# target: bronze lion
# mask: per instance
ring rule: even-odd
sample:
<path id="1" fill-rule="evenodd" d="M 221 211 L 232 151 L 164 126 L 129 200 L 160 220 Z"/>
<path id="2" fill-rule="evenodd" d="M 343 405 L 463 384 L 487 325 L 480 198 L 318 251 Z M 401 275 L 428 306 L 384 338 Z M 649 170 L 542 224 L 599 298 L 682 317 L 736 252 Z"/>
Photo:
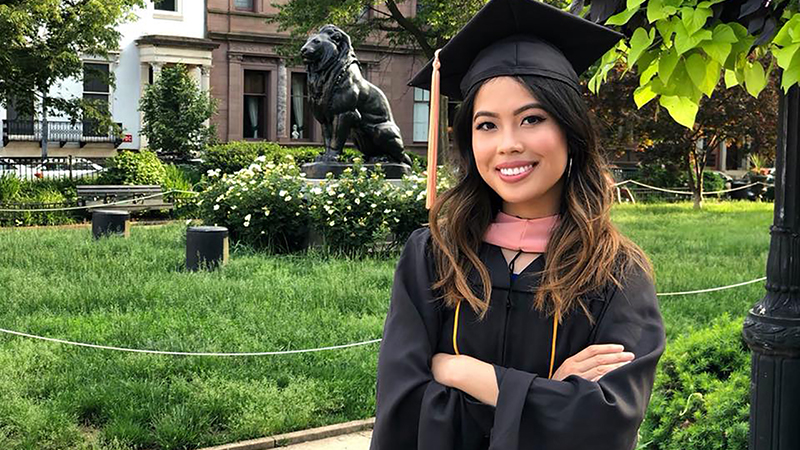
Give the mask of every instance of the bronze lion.
<path id="1" fill-rule="evenodd" d="M 350 37 L 335 25 L 325 25 L 315 34 L 309 37 L 301 50 L 301 55 L 307 67 L 308 82 L 312 112 L 322 126 L 325 151 L 318 161 L 335 161 L 340 154 L 347 139 L 352 136 L 357 148 L 365 155 L 367 162 L 392 161 L 411 165 L 410 158 L 403 152 L 404 148 L 399 128 L 394 121 L 388 100 L 382 91 L 363 77 L 359 63 L 352 49 Z"/>

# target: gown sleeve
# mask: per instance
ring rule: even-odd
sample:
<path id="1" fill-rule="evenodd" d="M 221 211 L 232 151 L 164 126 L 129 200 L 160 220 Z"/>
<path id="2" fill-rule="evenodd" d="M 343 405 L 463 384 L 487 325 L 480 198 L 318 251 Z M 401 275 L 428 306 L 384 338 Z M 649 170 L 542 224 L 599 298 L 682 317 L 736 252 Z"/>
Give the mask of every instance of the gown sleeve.
<path id="1" fill-rule="evenodd" d="M 614 289 L 597 321 L 596 337 L 590 341 L 596 344 L 614 343 L 622 345 L 636 356 L 633 361 L 604 375 L 597 383 L 572 375 L 561 381 L 551 380 L 533 373 L 496 366 L 499 394 L 489 450 L 531 449 L 544 450 L 633 450 L 637 441 L 638 429 L 644 417 L 654 381 L 657 362 L 665 348 L 665 333 L 653 284 L 642 271 L 632 273 L 619 289 Z"/>
<path id="2" fill-rule="evenodd" d="M 474 423 L 474 417 L 482 417 L 487 434 L 493 418 L 493 408 L 470 399 L 460 391 L 442 385 L 434 380 L 431 371 L 431 360 L 440 331 L 440 309 L 431 291 L 432 265 L 426 250 L 430 231 L 423 228 L 415 231 L 408 240 L 396 268 L 390 305 L 384 328 L 378 363 L 376 402 L 377 406 L 376 417 L 370 450 L 461 449 L 460 443 L 474 441 L 470 434 L 481 433 L 481 427 Z"/>

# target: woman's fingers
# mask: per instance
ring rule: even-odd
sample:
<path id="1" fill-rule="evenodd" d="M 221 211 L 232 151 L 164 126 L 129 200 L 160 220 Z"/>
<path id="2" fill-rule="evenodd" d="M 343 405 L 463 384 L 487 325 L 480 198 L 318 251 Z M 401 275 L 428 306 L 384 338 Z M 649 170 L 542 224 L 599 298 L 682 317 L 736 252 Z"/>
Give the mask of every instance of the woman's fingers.
<path id="1" fill-rule="evenodd" d="M 605 354 L 612 354 L 624 351 L 624 346 L 617 344 L 595 344 L 587 347 L 572 357 L 575 362 L 580 362 L 593 357 Z"/>
<path id="2" fill-rule="evenodd" d="M 603 376 L 612 371 L 618 368 L 630 363 L 632 361 L 626 361 L 621 363 L 599 366 L 591 370 L 587 373 L 583 375 L 579 375 L 583 378 L 594 382 L 599 381 Z"/>
<path id="3" fill-rule="evenodd" d="M 583 373 L 587 372 L 597 367 L 621 363 L 633 360 L 635 355 L 630 352 L 618 351 L 613 353 L 599 353 L 595 355 L 574 364 L 574 369 L 576 372 Z"/>

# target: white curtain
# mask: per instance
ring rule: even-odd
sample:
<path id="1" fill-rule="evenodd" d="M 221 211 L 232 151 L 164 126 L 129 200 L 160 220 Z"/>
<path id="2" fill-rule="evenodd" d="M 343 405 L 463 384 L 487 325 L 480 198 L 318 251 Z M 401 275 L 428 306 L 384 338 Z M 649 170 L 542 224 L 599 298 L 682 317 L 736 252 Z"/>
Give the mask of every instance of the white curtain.
<path id="1" fill-rule="evenodd" d="M 259 123 L 258 118 L 259 111 L 258 110 L 258 98 L 252 97 L 245 97 L 246 101 L 246 104 L 252 128 L 252 138 L 259 138 L 258 133 L 258 127 Z"/>
<path id="2" fill-rule="evenodd" d="M 301 138 L 305 138 L 304 119 L 304 113 L 303 109 L 304 103 L 304 97 L 303 97 L 305 85 L 305 80 L 300 77 L 292 77 L 292 113 L 294 120 L 298 127 L 299 137 Z"/>

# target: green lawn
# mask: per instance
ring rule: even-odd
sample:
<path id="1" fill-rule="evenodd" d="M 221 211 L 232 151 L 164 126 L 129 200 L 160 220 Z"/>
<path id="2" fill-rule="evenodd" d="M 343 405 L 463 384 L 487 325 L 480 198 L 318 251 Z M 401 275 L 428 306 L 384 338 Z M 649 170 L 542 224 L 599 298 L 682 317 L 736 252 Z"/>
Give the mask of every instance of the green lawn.
<path id="1" fill-rule="evenodd" d="M 177 224 L 163 227 L 133 227 L 130 239 L 91 240 L 89 229 L 0 229 L 0 327 L 62 339 L 125 347 L 179 351 L 250 352 L 317 347 L 379 338 L 390 294 L 395 258 L 354 261 L 310 255 L 272 257 L 233 247 L 230 265 L 215 273 L 184 273 L 184 227 Z M 50 449 L 195 448 L 372 416 L 377 345 L 314 354 L 235 358 L 152 356 L 66 346 L 2 334 L 0 338 L 0 449 Z M 642 246 L 655 262 L 658 292 L 690 290 L 736 283 L 764 276 L 773 204 L 708 202 L 702 212 L 693 211 L 691 204 L 619 205 L 612 213 L 621 230 Z M 763 282 L 718 293 L 661 298 L 670 338 L 705 324 L 724 312 L 740 318 L 763 293 Z"/>

